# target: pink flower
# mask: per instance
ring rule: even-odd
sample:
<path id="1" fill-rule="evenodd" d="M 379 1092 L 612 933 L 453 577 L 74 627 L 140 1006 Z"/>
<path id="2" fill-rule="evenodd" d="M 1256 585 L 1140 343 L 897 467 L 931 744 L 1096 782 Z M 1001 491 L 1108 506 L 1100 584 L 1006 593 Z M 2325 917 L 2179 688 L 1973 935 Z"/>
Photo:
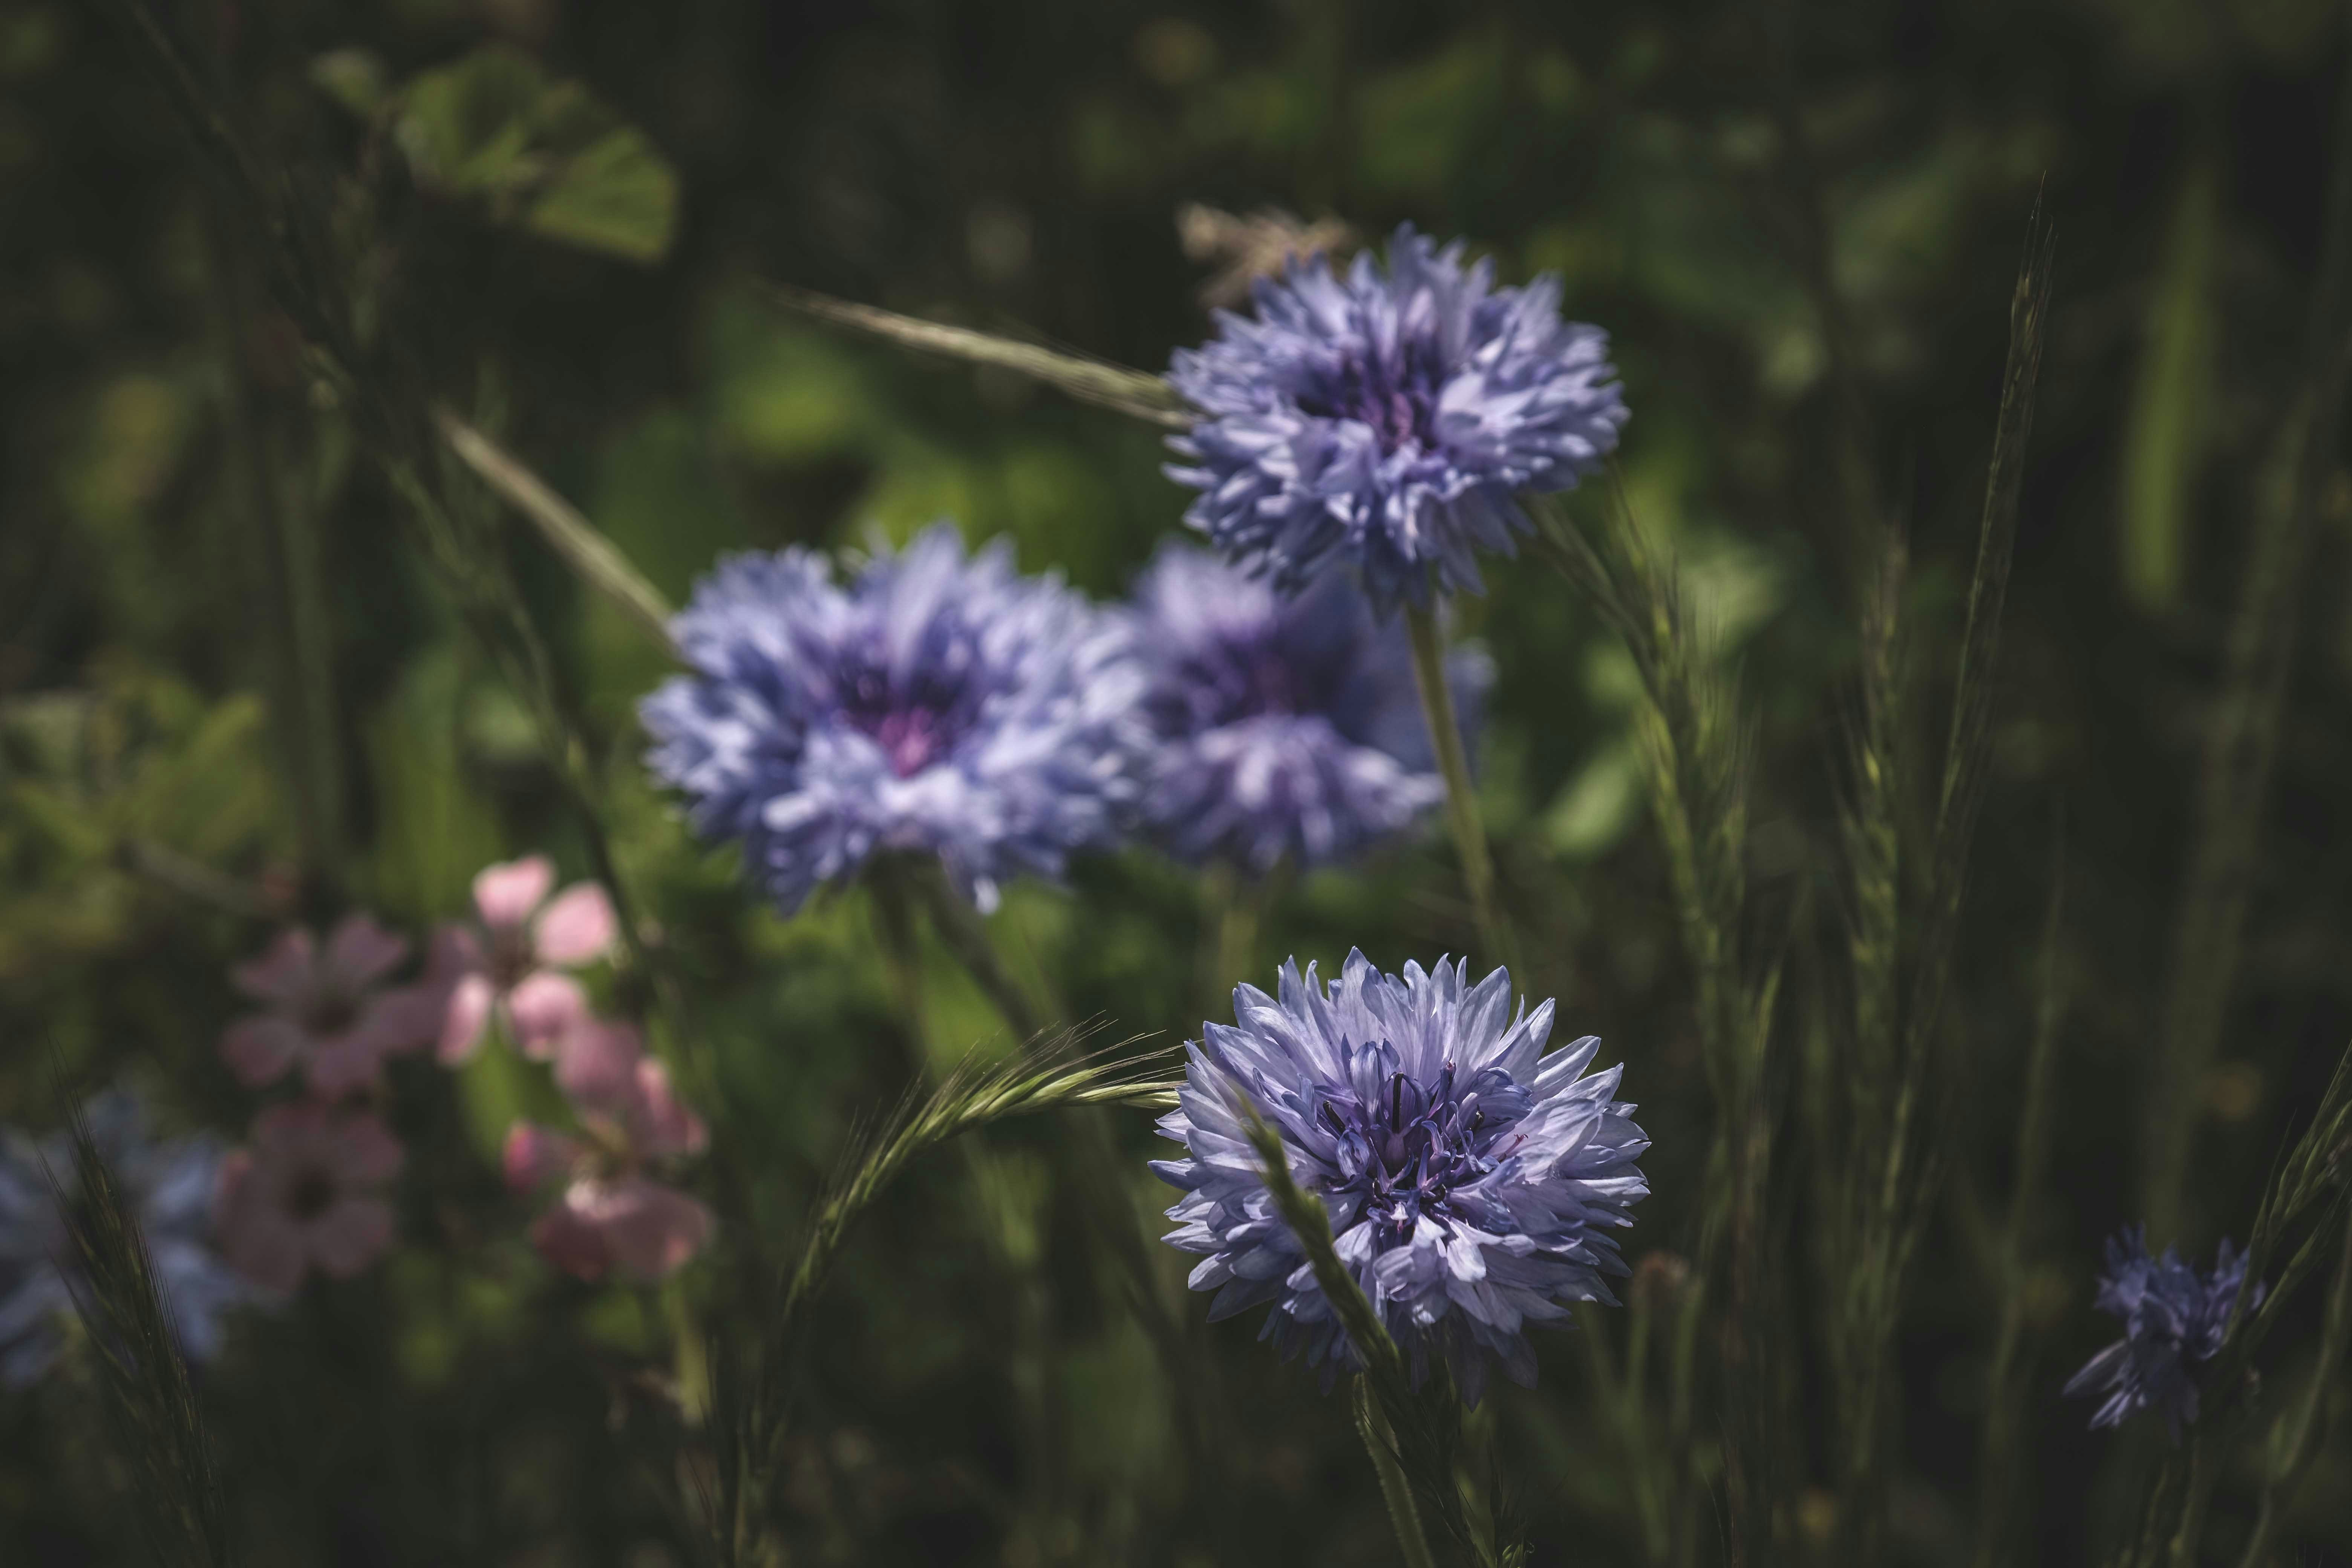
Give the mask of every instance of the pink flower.
<path id="1" fill-rule="evenodd" d="M 531 1227 L 532 1243 L 551 1263 L 580 1279 L 592 1281 L 615 1272 L 635 1281 L 650 1282 L 665 1278 L 689 1260 L 708 1240 L 714 1223 L 709 1209 L 687 1194 L 640 1175 L 614 1178 L 583 1177 L 569 1184 L 557 1206 L 541 1215 Z"/>
<path id="2" fill-rule="evenodd" d="M 708 1209 L 691 1197 L 643 1173 L 647 1163 L 694 1153 L 708 1143 L 705 1125 L 676 1098 L 662 1063 L 645 1055 L 638 1032 L 627 1026 L 587 1017 L 564 1037 L 556 1056 L 556 1077 L 579 1115 L 582 1131 L 576 1136 L 520 1121 L 509 1131 L 503 1161 L 509 1185 L 521 1193 L 563 1182 L 562 1197 L 532 1226 L 532 1243 L 553 1265 L 586 1280 L 615 1273 L 638 1280 L 658 1279 L 682 1266 L 706 1244 L 715 1224 Z"/>
<path id="3" fill-rule="evenodd" d="M 428 1038 L 410 991 L 382 989 L 381 980 L 404 959 L 410 945 L 363 913 L 353 913 L 339 923 L 321 951 L 310 930 L 297 927 L 283 931 L 261 956 L 231 971 L 234 984 L 266 1008 L 232 1023 L 221 1039 L 221 1054 L 238 1079 L 251 1089 L 266 1086 L 299 1063 L 313 1091 L 331 1097 L 346 1095 L 375 1081 L 383 1057 L 419 1047 Z"/>
<path id="4" fill-rule="evenodd" d="M 313 1267 L 334 1278 L 352 1278 L 384 1254 L 394 1243 L 394 1214 L 383 1190 L 401 1168 L 403 1148 L 373 1112 L 340 1110 L 315 1102 L 273 1104 L 260 1112 L 253 1124 L 251 1147 L 234 1151 L 223 1160 L 217 1209 L 224 1252 L 232 1266 L 265 1290 L 289 1295 Z"/>
<path id="5" fill-rule="evenodd" d="M 465 1061 L 478 1048 L 493 1014 L 498 1013 L 524 1055 L 544 1060 L 571 1026 L 587 1016 L 587 1000 L 576 980 L 563 971 L 583 966 L 608 954 L 618 931 L 614 914 L 604 890 L 591 882 L 576 883 L 549 899 L 554 878 L 552 863 L 542 855 L 486 867 L 475 879 L 472 890 L 480 930 L 451 923 L 436 932 L 422 991 L 439 1007 L 438 1059 L 450 1066 Z"/>

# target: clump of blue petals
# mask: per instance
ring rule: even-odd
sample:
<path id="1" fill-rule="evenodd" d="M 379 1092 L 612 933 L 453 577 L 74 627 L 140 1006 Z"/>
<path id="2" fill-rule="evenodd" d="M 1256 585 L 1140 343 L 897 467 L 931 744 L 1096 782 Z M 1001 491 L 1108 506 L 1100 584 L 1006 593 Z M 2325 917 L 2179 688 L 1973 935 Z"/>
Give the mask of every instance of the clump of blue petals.
<path id="1" fill-rule="evenodd" d="M 2211 1274 L 2202 1275 L 2168 1247 L 2160 1258 L 2150 1258 L 2142 1226 L 2132 1226 L 2109 1240 L 2095 1305 L 2125 1320 L 2125 1337 L 2095 1355 L 2064 1386 L 2068 1396 L 2104 1392 L 2108 1395 L 2091 1420 L 2092 1427 L 2115 1426 L 2139 1410 L 2162 1414 L 2177 1441 L 2181 1425 L 2197 1420 L 2200 1399 L 2196 1369 L 2221 1351 L 2246 1274 L 2246 1258 L 2223 1239 Z M 2258 1282 L 2248 1301 L 2248 1310 L 2260 1304 L 2267 1287 Z"/>
<path id="2" fill-rule="evenodd" d="M 641 705 L 654 773 L 687 795 L 690 823 L 706 838 L 740 840 L 749 873 L 788 914 L 821 886 L 848 879 L 877 851 L 935 852 L 969 898 L 991 910 L 1002 881 L 1024 872 L 1058 879 L 1071 850 L 1108 841 L 1121 830 L 1139 794 L 1137 752 L 1147 735 L 1139 703 L 1143 679 L 1124 616 L 1094 607 L 1055 577 L 1020 577 L 1003 541 L 968 555 L 953 526 L 939 523 L 896 553 L 879 553 L 843 586 L 823 557 L 800 548 L 728 558 L 703 580 L 671 630 L 694 673 L 667 682 Z"/>
<path id="3" fill-rule="evenodd" d="M 251 1299 L 251 1292 L 209 1244 L 221 1148 L 206 1135 L 159 1142 L 149 1139 L 142 1109 L 129 1094 L 118 1090 L 97 1096 L 83 1106 L 83 1121 L 142 1230 L 157 1286 L 186 1357 L 207 1361 L 221 1348 L 225 1310 Z M 80 1268 L 52 1180 L 71 1194 L 77 1171 L 70 1142 L 61 1131 L 37 1142 L 19 1131 L 0 1131 L 0 1381 L 20 1387 L 38 1379 L 52 1364 L 61 1345 L 60 1322 L 74 1313 Z"/>
<path id="4" fill-rule="evenodd" d="M 1187 861 L 1223 860 L 1263 877 L 1281 862 L 1309 868 L 1341 861 L 1409 828 L 1444 796 L 1416 693 L 1410 650 L 1401 625 L 1379 625 L 1361 592 L 1339 575 L 1326 575 L 1292 598 L 1202 550 L 1172 543 L 1163 547 L 1137 585 L 1138 643 L 1150 679 L 1144 702 L 1156 734 L 1145 798 L 1145 817 L 1162 846 Z M 1474 646 L 1450 654 L 1447 675 L 1469 750 L 1492 677 L 1491 660 Z"/>
<path id="5" fill-rule="evenodd" d="M 1193 1289 L 1214 1290 L 1212 1321 L 1271 1302 L 1264 1333 L 1286 1358 L 1301 1351 L 1328 1384 L 1342 1367 L 1362 1365 L 1264 1181 L 1245 1128 L 1245 1104 L 1279 1132 L 1298 1184 L 1319 1196 L 1329 1215 L 1338 1251 L 1407 1357 L 1416 1384 L 1442 1355 L 1465 1398 L 1477 1402 L 1493 1363 L 1521 1385 L 1533 1385 L 1537 1363 L 1523 1326 L 1566 1318 L 1571 1301 L 1615 1302 L 1603 1276 L 1626 1273 L 1614 1236 L 1649 1189 L 1634 1161 L 1650 1145 L 1616 1093 L 1622 1067 L 1586 1075 L 1599 1041 L 1587 1036 L 1545 1056 L 1554 1005 L 1514 1011 L 1509 975 L 1499 968 L 1473 986 L 1462 963 L 1387 975 L 1352 951 L 1332 984 L 1286 963 L 1274 997 L 1245 984 L 1234 991 L 1235 1025 L 1207 1024 L 1194 1045 L 1180 1104 L 1159 1126 L 1188 1153 L 1151 1168 L 1185 1194 L 1170 1211 L 1172 1246 L 1203 1256 L 1189 1278 Z"/>
<path id="6" fill-rule="evenodd" d="M 1614 448 L 1627 412 L 1600 328 L 1560 320 L 1559 279 L 1544 275 L 1523 288 L 1494 288 L 1489 258 L 1465 268 L 1459 241 L 1441 250 L 1407 225 L 1391 237 L 1384 267 L 1364 253 L 1340 276 L 1320 257 L 1257 284 L 1255 320 L 1220 311 L 1217 339 L 1174 356 L 1168 380 L 1202 416 L 1171 445 L 1186 461 L 1167 472 L 1200 491 L 1186 518 L 1232 560 L 1292 591 L 1335 560 L 1350 567 L 1383 613 L 1401 598 L 1424 607 L 1437 592 L 1482 591 L 1476 552 L 1513 552 L 1514 534 L 1529 529 L 1517 495 L 1570 489 Z"/>

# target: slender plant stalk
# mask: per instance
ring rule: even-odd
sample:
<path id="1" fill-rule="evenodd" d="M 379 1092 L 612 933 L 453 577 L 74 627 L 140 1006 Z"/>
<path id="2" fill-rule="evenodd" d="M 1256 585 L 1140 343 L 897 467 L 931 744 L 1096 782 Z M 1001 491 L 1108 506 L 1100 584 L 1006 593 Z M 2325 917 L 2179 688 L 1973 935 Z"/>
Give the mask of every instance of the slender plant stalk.
<path id="1" fill-rule="evenodd" d="M 78 1266 L 68 1276 L 99 1370 L 104 1412 L 113 1437 L 113 1459 L 128 1469 L 127 1504 L 159 1568 L 226 1568 L 232 1560 L 227 1513 L 205 1428 L 142 1233 L 79 1110 L 68 1116 L 68 1135 L 73 1162 L 70 1186 L 59 1173 L 48 1173 Z"/>
<path id="2" fill-rule="evenodd" d="M 770 284 L 767 290 L 774 300 L 801 314 L 913 350 L 1023 374 L 1053 386 L 1077 400 L 1102 406 L 1165 429 L 1187 430 L 1195 418 L 1182 398 L 1160 377 L 1090 356 L 1047 349 L 1010 338 L 934 322 L 832 297 L 788 284 Z"/>
<path id="3" fill-rule="evenodd" d="M 207 260 L 218 321 L 217 346 L 224 383 L 225 466 L 229 500 L 251 535 L 269 653 L 272 720 L 286 763 L 310 891 L 332 901 L 342 882 L 346 852 L 341 760 L 336 730 L 331 647 L 315 540 L 293 512 L 275 477 L 247 358 L 252 317 L 246 262 L 227 233 L 230 220 L 217 199 L 205 203 Z"/>
<path id="4" fill-rule="evenodd" d="M 714 1377 L 725 1390 L 731 1427 L 718 1447 L 724 1469 L 707 1500 L 716 1507 L 708 1527 L 723 1562 L 735 1562 L 760 1534 L 757 1515 L 791 1406 L 794 1377 L 815 1306 L 851 1226 L 907 1167 L 929 1150 L 1010 1118 L 1083 1106 L 1117 1104 L 1160 1110 L 1173 1107 L 1180 1082 L 1149 1075 L 1162 1058 L 1121 1058 L 1113 1051 L 1072 1058 L 1066 1037 L 992 1065 L 968 1063 L 947 1075 L 927 1094 L 913 1091 L 870 1135 L 856 1141 L 837 1178 L 814 1209 L 796 1258 L 765 1315 L 770 1327 L 756 1347 L 741 1345 L 725 1332 L 713 1333 Z"/>
<path id="5" fill-rule="evenodd" d="M 1392 1529 L 1408 1568 L 1436 1568 L 1411 1489 L 1396 1456 L 1393 1438 L 1381 1422 L 1367 1380 L 1360 1376 L 1352 1379 L 1354 1415 L 1358 1433 L 1375 1468 Z"/>
<path id="6" fill-rule="evenodd" d="M 1765 1238 L 1772 1129 L 1765 1079 L 1779 970 L 1754 976 L 1745 958 L 1747 793 L 1751 738 L 1717 651 L 1689 622 L 1678 581 L 1635 521 L 1614 468 L 1604 526 L 1591 539 L 1548 497 L 1525 498 L 1539 527 L 1530 548 L 1578 588 L 1622 638 L 1641 680 L 1644 701 L 1638 719 L 1644 773 L 1697 996 L 1698 1034 L 1717 1115 L 1704 1182 L 1696 1261 L 1713 1325 L 1722 1376 L 1724 1484 L 1735 1557 L 1759 1558 L 1772 1552 L 1776 1521 L 1785 1518 L 1785 1435 L 1794 1416 L 1780 1407 L 1786 1387 L 1771 1370 L 1787 1337 L 1769 1320 L 1776 1303 Z M 1698 1363 L 1678 1355 L 1670 1398 L 1686 1454 Z M 1696 1470 L 1685 1468 L 1676 1517 L 1698 1508 Z M 1685 1535 L 1677 1550 L 1696 1547 L 1696 1532 Z"/>
<path id="7" fill-rule="evenodd" d="M 1513 932 L 1504 918 L 1497 896 L 1493 861 L 1474 784 L 1471 779 L 1459 723 L 1445 668 L 1442 632 L 1433 610 L 1408 605 L 1405 613 L 1416 685 L 1433 751 L 1446 790 L 1447 818 L 1479 931 L 1489 958 L 1526 981 Z"/>
<path id="8" fill-rule="evenodd" d="M 1251 1106 L 1244 1105 L 1246 1129 L 1277 1210 L 1304 1249 L 1310 1268 L 1347 1336 L 1347 1342 L 1370 1394 L 1394 1440 L 1392 1454 L 1412 1491 L 1419 1516 L 1437 1523 L 1447 1563 L 1495 1568 L 1499 1554 L 1471 1521 L 1457 1477 L 1461 1439 L 1459 1402 L 1441 1377 L 1425 1392 L 1414 1390 L 1401 1351 L 1337 1253 L 1327 1210 L 1318 1197 L 1297 1187 L 1279 1136 Z"/>
<path id="9" fill-rule="evenodd" d="M 589 586 L 610 599 L 628 618 L 675 656 L 677 650 L 667 626 L 674 611 L 662 595 L 593 523 L 527 466 L 445 405 L 432 409 L 433 423 L 451 451 L 478 477 L 536 528 L 545 542 Z"/>
<path id="10" fill-rule="evenodd" d="M 2024 1074 L 2008 1217 L 2000 1243 L 2000 1321 L 1988 1380 L 1989 1402 L 1979 1461 L 1980 1483 L 1975 1559 L 1978 1568 L 1996 1568 L 2004 1559 L 2025 1468 L 2023 1445 L 2031 1361 L 2024 1345 L 2028 1239 L 2040 1211 L 2053 1131 L 2053 1083 L 2057 1037 L 2065 1005 L 2061 966 L 2063 898 L 2063 833 L 2053 844 L 2050 893 L 2042 931 L 2035 1023 Z"/>
<path id="11" fill-rule="evenodd" d="M 2153 1235 L 2167 1239 L 2181 1229 L 2183 1196 L 2204 1078 L 2219 1047 L 2236 970 L 2261 837 L 2262 814 L 2278 747 L 2307 582 L 2305 568 L 2322 488 L 2336 462 L 2352 303 L 2352 81 L 2340 85 L 2321 256 L 2308 304 L 2305 370 L 2281 431 L 2275 468 L 2257 500 L 2255 526 L 2226 649 L 2221 695 L 2204 741 L 2196 802 L 2196 826 L 2175 933 L 2160 1049 L 2143 1142 L 2142 1210 Z"/>
<path id="12" fill-rule="evenodd" d="M 2328 1293 L 2315 1364 L 2295 1407 L 2282 1418 L 2263 1482 L 2255 1524 L 2240 1560 L 2241 1568 L 2261 1568 L 2269 1560 L 2283 1516 L 2302 1477 L 2317 1454 L 2326 1436 L 2326 1408 L 2352 1334 L 2352 1205 L 2347 1205 L 2344 1236 L 2338 1246 L 2337 1266 Z"/>

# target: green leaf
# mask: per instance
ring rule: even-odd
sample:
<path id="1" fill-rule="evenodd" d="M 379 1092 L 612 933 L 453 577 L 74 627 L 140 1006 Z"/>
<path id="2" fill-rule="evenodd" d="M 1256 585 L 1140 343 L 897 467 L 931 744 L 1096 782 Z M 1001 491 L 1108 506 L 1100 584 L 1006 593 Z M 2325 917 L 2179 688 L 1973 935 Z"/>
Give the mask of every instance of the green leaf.
<path id="1" fill-rule="evenodd" d="M 622 126 L 600 138 L 562 169 L 543 195 L 530 208 L 524 225 L 537 233 L 585 248 L 602 250 L 644 263 L 655 262 L 667 250 L 675 227 L 677 198 L 676 175 L 639 132 Z"/>
<path id="2" fill-rule="evenodd" d="M 450 197 L 479 201 L 492 222 L 511 225 L 562 243 L 649 264 L 665 254 L 674 235 L 678 197 L 677 175 L 649 141 L 578 83 L 551 79 L 537 61 L 510 48 L 493 45 L 414 79 L 404 89 L 394 135 L 421 185 Z"/>

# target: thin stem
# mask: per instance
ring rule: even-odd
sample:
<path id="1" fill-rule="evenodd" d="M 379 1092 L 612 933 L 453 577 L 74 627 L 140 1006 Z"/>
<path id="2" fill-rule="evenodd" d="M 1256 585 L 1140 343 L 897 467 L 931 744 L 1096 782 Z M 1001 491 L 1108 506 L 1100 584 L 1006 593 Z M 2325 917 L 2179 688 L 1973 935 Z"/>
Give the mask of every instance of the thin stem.
<path id="1" fill-rule="evenodd" d="M 2284 1510 L 2300 1479 L 2316 1455 L 2326 1436 L 2325 1407 L 2352 1333 L 2352 1205 L 2347 1205 L 2346 1229 L 2326 1308 L 2317 1362 L 2310 1375 L 2302 1403 L 2283 1422 L 2283 1443 L 2264 1480 L 2256 1523 L 2240 1561 L 2240 1568 L 2261 1568 L 2269 1557 Z"/>
<path id="2" fill-rule="evenodd" d="M 446 407 L 436 405 L 432 411 L 434 425 L 453 453 L 482 481 L 535 527 L 542 538 L 584 582 L 608 598 L 631 619 L 674 655 L 677 650 L 667 628 L 672 608 L 662 595 L 582 513 L 518 458 Z"/>
<path id="3" fill-rule="evenodd" d="M 1490 959 L 1519 974 L 1516 946 L 1497 900 L 1493 863 L 1465 755 L 1459 723 L 1444 667 L 1443 640 L 1433 611 L 1408 605 L 1406 614 L 1416 684 L 1435 756 L 1446 788 L 1448 819 L 1481 937 Z"/>
<path id="4" fill-rule="evenodd" d="M 2052 1141 L 2053 1064 L 2063 1006 L 2060 959 L 2063 896 L 2063 837 L 2053 844 L 2052 885 L 2043 930 L 2034 1034 L 2029 1051 L 2008 1218 L 2000 1246 L 1999 1280 L 2001 1298 L 1998 1335 L 1988 1381 L 1990 1405 L 1983 1431 L 1982 1485 L 1975 1561 L 1979 1568 L 1994 1568 L 2001 1559 L 2023 1469 L 2019 1450 L 2027 1390 L 2024 1340 L 2026 1244 L 2029 1228 L 2039 1212 Z"/>
<path id="5" fill-rule="evenodd" d="M 1360 1375 L 1354 1380 L 1354 1412 L 1356 1427 L 1376 1471 L 1391 1525 L 1407 1568 L 1436 1568 L 1409 1484 L 1397 1459 L 1391 1440 L 1375 1407 L 1367 1381 Z"/>
<path id="6" fill-rule="evenodd" d="M 1004 964 L 978 910 L 957 893 L 936 859 L 907 860 L 885 874 L 901 877 L 909 891 L 919 900 L 941 940 L 1005 1020 L 1024 1041 L 1034 1042 L 1047 1031 L 1046 1018 Z"/>

